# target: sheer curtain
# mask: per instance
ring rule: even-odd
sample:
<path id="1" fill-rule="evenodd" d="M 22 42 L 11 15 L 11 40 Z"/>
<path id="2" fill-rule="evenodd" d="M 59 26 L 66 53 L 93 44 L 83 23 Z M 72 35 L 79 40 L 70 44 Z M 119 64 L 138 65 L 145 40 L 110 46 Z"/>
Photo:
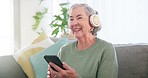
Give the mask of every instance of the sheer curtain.
<path id="1" fill-rule="evenodd" d="M 148 30 L 147 32 L 148 26 L 148 4 L 148 0 L 101 0 L 101 12 L 102 20 L 102 29 L 99 34 L 98 36 L 99 36 L 104 39 L 113 43 L 119 44 L 124 43 L 148 43 L 148 35 L 147 37 Z"/>
<path id="2" fill-rule="evenodd" d="M 1 20 L 0 25 L 1 25 L 0 28 L 1 26 L 0 31 L 0 56 L 12 54 L 14 50 L 13 43 L 13 5 L 12 7 L 13 3 L 12 0 L 5 0 L 1 2 L 0 5 L 0 14 L 1 12 L 0 17 L 1 17 L 0 22 Z"/>

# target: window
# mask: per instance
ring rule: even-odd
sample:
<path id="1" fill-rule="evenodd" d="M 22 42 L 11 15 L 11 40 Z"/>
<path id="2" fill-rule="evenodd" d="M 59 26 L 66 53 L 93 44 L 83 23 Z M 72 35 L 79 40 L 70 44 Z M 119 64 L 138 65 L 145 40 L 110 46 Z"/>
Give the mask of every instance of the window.
<path id="1" fill-rule="evenodd" d="M 0 24 L 1 25 L 0 28 L 1 26 L 0 31 L 0 56 L 12 54 L 14 52 L 13 41 L 13 8 L 12 4 L 13 4 L 12 0 L 5 0 L 1 2 L 0 5 L 0 13 L 1 11 L 0 18 L 1 16 L 0 21 L 1 21 Z"/>

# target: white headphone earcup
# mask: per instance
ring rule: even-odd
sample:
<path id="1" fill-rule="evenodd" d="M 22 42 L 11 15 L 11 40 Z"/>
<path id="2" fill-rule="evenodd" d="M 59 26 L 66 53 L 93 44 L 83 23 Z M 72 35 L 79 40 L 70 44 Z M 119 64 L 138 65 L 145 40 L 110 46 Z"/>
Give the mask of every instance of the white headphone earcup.
<path id="1" fill-rule="evenodd" d="M 92 26 L 96 27 L 100 26 L 100 22 L 99 17 L 97 14 L 94 14 L 90 16 L 90 22 Z"/>

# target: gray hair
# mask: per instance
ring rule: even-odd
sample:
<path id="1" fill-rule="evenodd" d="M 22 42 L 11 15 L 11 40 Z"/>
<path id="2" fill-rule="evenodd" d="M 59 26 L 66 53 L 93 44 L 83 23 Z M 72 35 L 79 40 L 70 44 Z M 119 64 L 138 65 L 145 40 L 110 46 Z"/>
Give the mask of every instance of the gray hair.
<path id="1" fill-rule="evenodd" d="M 75 3 L 77 4 L 73 4 L 70 9 L 70 11 L 73 9 L 80 7 L 84 7 L 85 10 L 87 15 L 89 16 L 93 14 L 98 14 L 97 11 L 93 10 L 90 6 L 84 3 Z M 92 32 L 93 35 L 96 36 L 98 31 L 101 29 L 101 25 L 97 27 L 94 27 L 93 31 Z"/>

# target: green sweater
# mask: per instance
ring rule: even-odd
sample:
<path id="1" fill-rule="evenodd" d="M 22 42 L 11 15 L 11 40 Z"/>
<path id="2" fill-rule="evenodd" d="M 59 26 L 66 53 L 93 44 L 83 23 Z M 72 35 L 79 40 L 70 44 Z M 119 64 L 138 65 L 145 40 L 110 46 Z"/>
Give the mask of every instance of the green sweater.
<path id="1" fill-rule="evenodd" d="M 78 50 L 76 47 L 77 41 L 75 42 L 70 43 L 62 47 L 60 53 L 59 51 L 59 56 L 62 61 L 67 63 L 70 66 L 74 68 L 79 75 L 77 78 L 117 78 L 118 72 L 118 66 L 117 62 L 116 53 L 112 45 L 112 44 L 98 38 L 97 38 L 96 42 L 89 48 L 85 50 L 79 51 Z"/>

